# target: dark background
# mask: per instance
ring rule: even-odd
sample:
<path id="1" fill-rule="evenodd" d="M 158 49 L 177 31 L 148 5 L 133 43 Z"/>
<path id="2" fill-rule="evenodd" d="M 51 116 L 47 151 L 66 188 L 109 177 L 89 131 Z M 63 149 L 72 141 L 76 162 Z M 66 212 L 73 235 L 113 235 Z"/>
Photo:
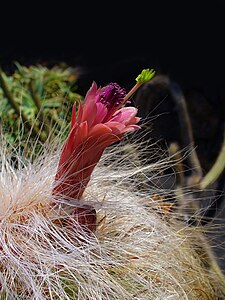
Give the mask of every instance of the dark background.
<path id="1" fill-rule="evenodd" d="M 203 90 L 213 101 L 224 89 L 224 56 L 225 52 L 224 39 L 224 16 L 225 6 L 222 0 L 207 1 L 158 1 L 120 2 L 114 1 L 101 3 L 84 1 L 76 2 L 43 3 L 39 2 L 32 4 L 11 3 L 1 9 L 0 64 L 4 70 L 13 70 L 13 60 L 26 64 L 40 62 L 52 63 L 62 61 L 80 68 L 81 73 L 80 88 L 85 92 L 93 79 L 102 85 L 112 80 L 129 87 L 133 84 L 135 76 L 144 68 L 148 67 L 156 69 L 157 73 L 163 73 L 169 75 L 186 89 L 197 87 Z"/>

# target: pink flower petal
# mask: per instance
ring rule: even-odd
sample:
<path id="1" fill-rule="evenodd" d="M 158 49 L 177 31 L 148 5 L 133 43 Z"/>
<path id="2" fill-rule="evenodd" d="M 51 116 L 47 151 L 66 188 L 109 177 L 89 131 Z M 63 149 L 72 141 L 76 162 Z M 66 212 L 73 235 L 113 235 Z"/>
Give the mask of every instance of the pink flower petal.
<path id="1" fill-rule="evenodd" d="M 88 127 L 87 122 L 83 122 L 82 124 L 75 126 L 74 126 L 69 135 L 63 148 L 60 158 L 59 162 L 59 166 L 63 165 L 68 161 L 70 157 L 77 148 L 78 146 L 79 145 L 83 143 L 87 136 L 88 131 Z M 60 173 L 64 171 L 61 169 L 59 169 Z"/>
<path id="2" fill-rule="evenodd" d="M 80 124 L 82 121 L 83 109 L 83 105 L 80 100 L 79 98 L 78 102 L 79 101 L 78 113 L 77 122 Z"/>
<path id="3" fill-rule="evenodd" d="M 89 136 L 100 136 L 106 134 L 108 134 L 112 132 L 110 128 L 106 125 L 101 123 L 99 124 L 97 124 L 91 128 L 89 132 Z"/>
<path id="4" fill-rule="evenodd" d="M 127 121 L 125 123 L 126 126 L 134 124 L 137 124 L 140 120 L 140 118 L 139 117 L 131 116 L 129 120 L 128 118 Z"/>
<path id="5" fill-rule="evenodd" d="M 97 85 L 95 81 L 94 80 L 90 88 L 86 94 L 86 96 L 84 100 L 84 104 L 88 104 L 87 105 L 94 100 L 97 94 L 98 89 Z"/>
<path id="6" fill-rule="evenodd" d="M 141 127 L 137 125 L 128 125 L 130 126 L 126 126 L 125 131 L 124 129 L 123 133 L 132 131 L 140 129 Z"/>
<path id="7" fill-rule="evenodd" d="M 73 105 L 72 112 L 71 123 L 70 130 L 71 130 L 76 122 L 76 100 Z"/>
<path id="8" fill-rule="evenodd" d="M 105 105 L 99 102 L 97 103 L 96 104 L 97 109 L 96 116 L 95 120 L 93 124 L 93 125 L 97 125 L 95 124 L 99 123 L 103 122 L 104 119 L 108 112 L 108 111 Z"/>
<path id="9" fill-rule="evenodd" d="M 125 124 L 137 114 L 137 108 L 133 107 L 124 107 L 117 111 L 111 119 L 111 121 L 121 122 L 121 123 Z"/>
<path id="10" fill-rule="evenodd" d="M 124 131 L 125 127 L 125 125 L 119 122 L 110 121 L 104 124 L 106 125 L 111 129 L 113 134 L 117 135 L 121 135 Z"/>
<path id="11" fill-rule="evenodd" d="M 89 127 L 91 127 L 94 121 L 95 121 L 97 110 L 96 104 L 93 100 L 92 102 L 87 103 L 89 104 L 84 104 L 83 108 L 82 121 L 82 122 L 87 121 Z"/>

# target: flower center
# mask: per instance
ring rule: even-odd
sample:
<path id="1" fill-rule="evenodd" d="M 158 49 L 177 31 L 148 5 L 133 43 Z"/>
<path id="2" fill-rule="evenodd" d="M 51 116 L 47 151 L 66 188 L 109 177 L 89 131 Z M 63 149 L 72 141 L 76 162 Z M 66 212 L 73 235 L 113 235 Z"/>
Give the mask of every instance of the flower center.
<path id="1" fill-rule="evenodd" d="M 120 87 L 117 83 L 110 83 L 110 84 L 102 88 L 99 101 L 104 104 L 107 108 L 109 110 L 110 110 L 117 106 L 121 104 L 126 94 L 126 90 L 125 89 Z"/>

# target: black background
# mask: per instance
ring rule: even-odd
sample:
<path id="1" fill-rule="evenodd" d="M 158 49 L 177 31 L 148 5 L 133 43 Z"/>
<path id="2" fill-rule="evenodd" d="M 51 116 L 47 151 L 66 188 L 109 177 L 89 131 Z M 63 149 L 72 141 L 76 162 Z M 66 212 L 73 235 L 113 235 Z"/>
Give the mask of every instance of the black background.
<path id="1" fill-rule="evenodd" d="M 115 2 L 67 2 L 24 3 L 10 3 L 1 9 L 0 64 L 4 70 L 11 71 L 15 60 L 25 64 L 40 62 L 54 63 L 62 61 L 79 68 L 81 74 L 80 87 L 84 93 L 94 79 L 101 85 L 111 81 L 116 81 L 129 87 L 134 83 L 134 79 L 141 69 L 149 67 L 156 69 L 157 73 L 163 73 L 168 75 L 185 89 L 196 87 L 202 90 L 214 102 L 218 95 L 224 93 L 224 57 L 225 53 L 224 38 L 224 18 L 225 6 L 222 0 L 216 0 L 212 2 L 198 1 L 163 1 Z"/>

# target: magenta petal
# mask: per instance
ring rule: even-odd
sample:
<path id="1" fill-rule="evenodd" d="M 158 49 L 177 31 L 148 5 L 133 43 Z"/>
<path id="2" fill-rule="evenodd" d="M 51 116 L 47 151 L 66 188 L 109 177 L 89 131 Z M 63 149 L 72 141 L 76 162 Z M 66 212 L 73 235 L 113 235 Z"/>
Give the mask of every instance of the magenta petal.
<path id="1" fill-rule="evenodd" d="M 88 125 L 87 121 L 85 121 L 80 124 L 78 128 L 77 133 L 74 137 L 74 140 L 75 144 L 73 146 L 74 148 L 81 143 L 83 143 L 86 138 L 88 134 Z"/>
<path id="2" fill-rule="evenodd" d="M 107 125 L 100 123 L 102 124 L 98 124 L 92 127 L 89 132 L 89 136 L 95 136 L 93 135 L 100 136 L 106 134 L 108 134 L 112 132 L 112 131 Z"/>
<path id="3" fill-rule="evenodd" d="M 130 126 L 126 126 L 123 132 L 123 133 L 132 131 L 140 129 L 141 127 L 137 125 L 128 125 Z"/>
<path id="4" fill-rule="evenodd" d="M 111 118 L 111 122 L 112 121 L 120 122 L 125 124 L 126 123 L 137 114 L 137 108 L 133 107 L 124 107 L 117 111 L 115 115 Z"/>
<path id="5" fill-rule="evenodd" d="M 95 121 L 94 123 L 95 123 L 94 125 L 98 123 L 102 123 L 108 112 L 108 111 L 105 105 L 99 102 L 97 104 L 96 102 L 96 107 L 97 109 Z"/>
<path id="6" fill-rule="evenodd" d="M 135 123 L 136 124 L 142 119 L 139 117 L 134 117 Z"/>
<path id="7" fill-rule="evenodd" d="M 93 81 L 92 85 L 86 94 L 84 101 L 85 104 L 89 104 L 89 102 L 92 102 L 95 98 L 96 97 L 98 88 L 96 83 L 97 82 Z"/>
<path id="8" fill-rule="evenodd" d="M 91 127 L 92 126 L 94 122 L 96 117 L 97 109 L 95 101 L 91 101 L 87 104 L 86 102 L 83 107 L 82 122 L 87 121 L 89 127 Z"/>
<path id="9" fill-rule="evenodd" d="M 81 144 L 86 138 L 88 133 L 88 129 L 87 122 L 84 122 L 80 124 L 80 125 L 76 123 L 70 132 L 62 151 L 59 162 L 59 167 L 66 161 L 68 160 L 70 156 L 74 151 L 76 149 L 77 145 Z"/>
<path id="10" fill-rule="evenodd" d="M 79 98 L 78 116 L 77 119 L 77 123 L 79 123 L 79 125 L 82 121 L 83 110 L 83 106 Z"/>
<path id="11" fill-rule="evenodd" d="M 73 151 L 73 144 L 74 136 L 76 136 L 79 126 L 79 124 L 77 123 L 75 123 L 71 130 L 69 134 L 62 150 L 60 158 L 59 165 L 60 166 L 62 162 L 63 162 L 70 156 Z"/>
<path id="12" fill-rule="evenodd" d="M 74 102 L 72 110 L 71 124 L 70 129 L 71 130 L 76 122 L 76 102 Z"/>
<path id="13" fill-rule="evenodd" d="M 119 122 L 110 121 L 104 124 L 106 125 L 111 129 L 113 134 L 119 135 L 123 133 L 125 129 L 125 125 L 124 124 Z"/>
<path id="14" fill-rule="evenodd" d="M 127 119 L 125 123 L 126 126 L 135 124 L 139 122 L 140 120 L 140 118 L 135 116 L 132 116 L 131 114 L 130 118 Z"/>

